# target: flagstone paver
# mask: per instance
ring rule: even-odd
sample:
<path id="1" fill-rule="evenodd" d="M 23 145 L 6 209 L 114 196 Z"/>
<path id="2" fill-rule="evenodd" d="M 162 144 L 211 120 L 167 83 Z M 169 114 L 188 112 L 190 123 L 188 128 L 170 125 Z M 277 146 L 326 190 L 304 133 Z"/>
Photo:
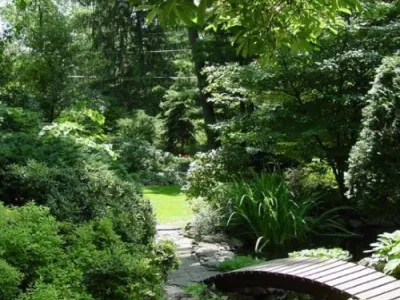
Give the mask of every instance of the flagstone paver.
<path id="1" fill-rule="evenodd" d="M 167 299 L 181 299 L 167 294 L 176 294 L 176 287 L 181 287 L 196 283 L 220 273 L 220 272 L 214 270 L 210 270 L 200 264 L 192 254 L 193 248 L 192 244 L 193 240 L 183 236 L 181 228 L 165 227 L 159 226 L 158 231 L 157 239 L 160 240 L 166 239 L 171 240 L 177 245 L 177 254 L 181 263 L 179 269 L 176 270 L 170 273 L 166 289 L 167 295 Z"/>

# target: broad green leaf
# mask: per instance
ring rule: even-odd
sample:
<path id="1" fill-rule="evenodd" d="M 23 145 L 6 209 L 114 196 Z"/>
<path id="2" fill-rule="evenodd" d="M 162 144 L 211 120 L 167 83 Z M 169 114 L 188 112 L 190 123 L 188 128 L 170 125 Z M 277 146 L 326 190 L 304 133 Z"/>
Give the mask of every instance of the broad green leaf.
<path id="1" fill-rule="evenodd" d="M 158 8 L 152 8 L 154 9 L 150 10 L 148 14 L 147 13 L 146 21 L 148 24 L 152 22 L 157 15 L 159 11 Z"/>
<path id="2" fill-rule="evenodd" d="M 206 18 L 207 2 L 209 1 L 205 0 L 200 0 L 200 2 L 197 11 L 197 21 L 196 23 L 200 25 L 204 24 Z"/>
<path id="3" fill-rule="evenodd" d="M 349 9 L 344 7 L 340 7 L 339 10 L 340 11 L 349 15 L 351 15 L 351 10 L 349 10 Z"/>
<path id="4" fill-rule="evenodd" d="M 394 259 L 392 260 L 391 260 L 386 264 L 384 268 L 384 272 L 387 274 L 391 274 L 397 271 L 399 271 L 400 267 L 400 259 Z"/>

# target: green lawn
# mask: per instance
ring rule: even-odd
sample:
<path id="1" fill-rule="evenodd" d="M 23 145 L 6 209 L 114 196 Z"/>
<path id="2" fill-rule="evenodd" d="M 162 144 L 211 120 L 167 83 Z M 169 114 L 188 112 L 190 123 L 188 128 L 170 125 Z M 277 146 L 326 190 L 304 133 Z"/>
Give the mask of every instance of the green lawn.
<path id="1" fill-rule="evenodd" d="M 144 186 L 143 189 L 143 193 L 146 198 L 150 199 L 153 206 L 155 210 L 157 219 L 161 225 L 166 225 L 183 226 L 192 219 L 192 212 L 186 200 L 185 194 L 181 192 L 180 186 Z"/>

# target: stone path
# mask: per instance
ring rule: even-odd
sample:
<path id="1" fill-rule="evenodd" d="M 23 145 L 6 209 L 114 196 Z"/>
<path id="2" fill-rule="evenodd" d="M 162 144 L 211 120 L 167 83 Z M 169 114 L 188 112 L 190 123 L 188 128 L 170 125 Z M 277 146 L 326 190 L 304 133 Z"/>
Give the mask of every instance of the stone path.
<path id="1" fill-rule="evenodd" d="M 181 234 L 181 228 L 161 227 L 158 227 L 158 235 L 157 237 L 159 240 L 166 239 L 173 240 L 176 244 L 178 249 L 177 254 L 181 262 L 179 269 L 172 272 L 171 273 L 168 280 L 166 289 L 167 293 L 167 299 L 182 299 L 182 297 L 175 295 L 183 292 L 178 288 L 198 282 L 215 275 L 219 273 L 218 271 L 210 270 L 200 264 L 192 255 L 193 246 L 192 245 L 193 240 L 185 237 Z"/>

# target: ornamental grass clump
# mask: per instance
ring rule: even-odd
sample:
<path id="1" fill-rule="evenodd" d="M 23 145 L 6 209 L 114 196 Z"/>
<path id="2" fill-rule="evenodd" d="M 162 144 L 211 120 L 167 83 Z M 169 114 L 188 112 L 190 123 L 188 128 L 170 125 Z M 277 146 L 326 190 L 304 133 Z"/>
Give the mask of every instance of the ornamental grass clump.
<path id="1" fill-rule="evenodd" d="M 345 207 L 339 207 L 325 211 L 319 210 L 320 202 L 317 195 L 305 194 L 295 197 L 289 190 L 282 175 L 278 173 L 264 173 L 262 174 L 254 174 L 250 180 L 242 178 L 237 179 L 227 187 L 227 195 L 230 201 L 230 212 L 226 227 L 231 228 L 233 233 L 243 239 L 255 243 L 255 252 L 265 252 L 279 256 L 287 252 L 288 247 L 293 243 L 303 242 L 310 234 L 343 236 L 351 234 L 338 221 L 339 211 L 349 209 Z"/>

